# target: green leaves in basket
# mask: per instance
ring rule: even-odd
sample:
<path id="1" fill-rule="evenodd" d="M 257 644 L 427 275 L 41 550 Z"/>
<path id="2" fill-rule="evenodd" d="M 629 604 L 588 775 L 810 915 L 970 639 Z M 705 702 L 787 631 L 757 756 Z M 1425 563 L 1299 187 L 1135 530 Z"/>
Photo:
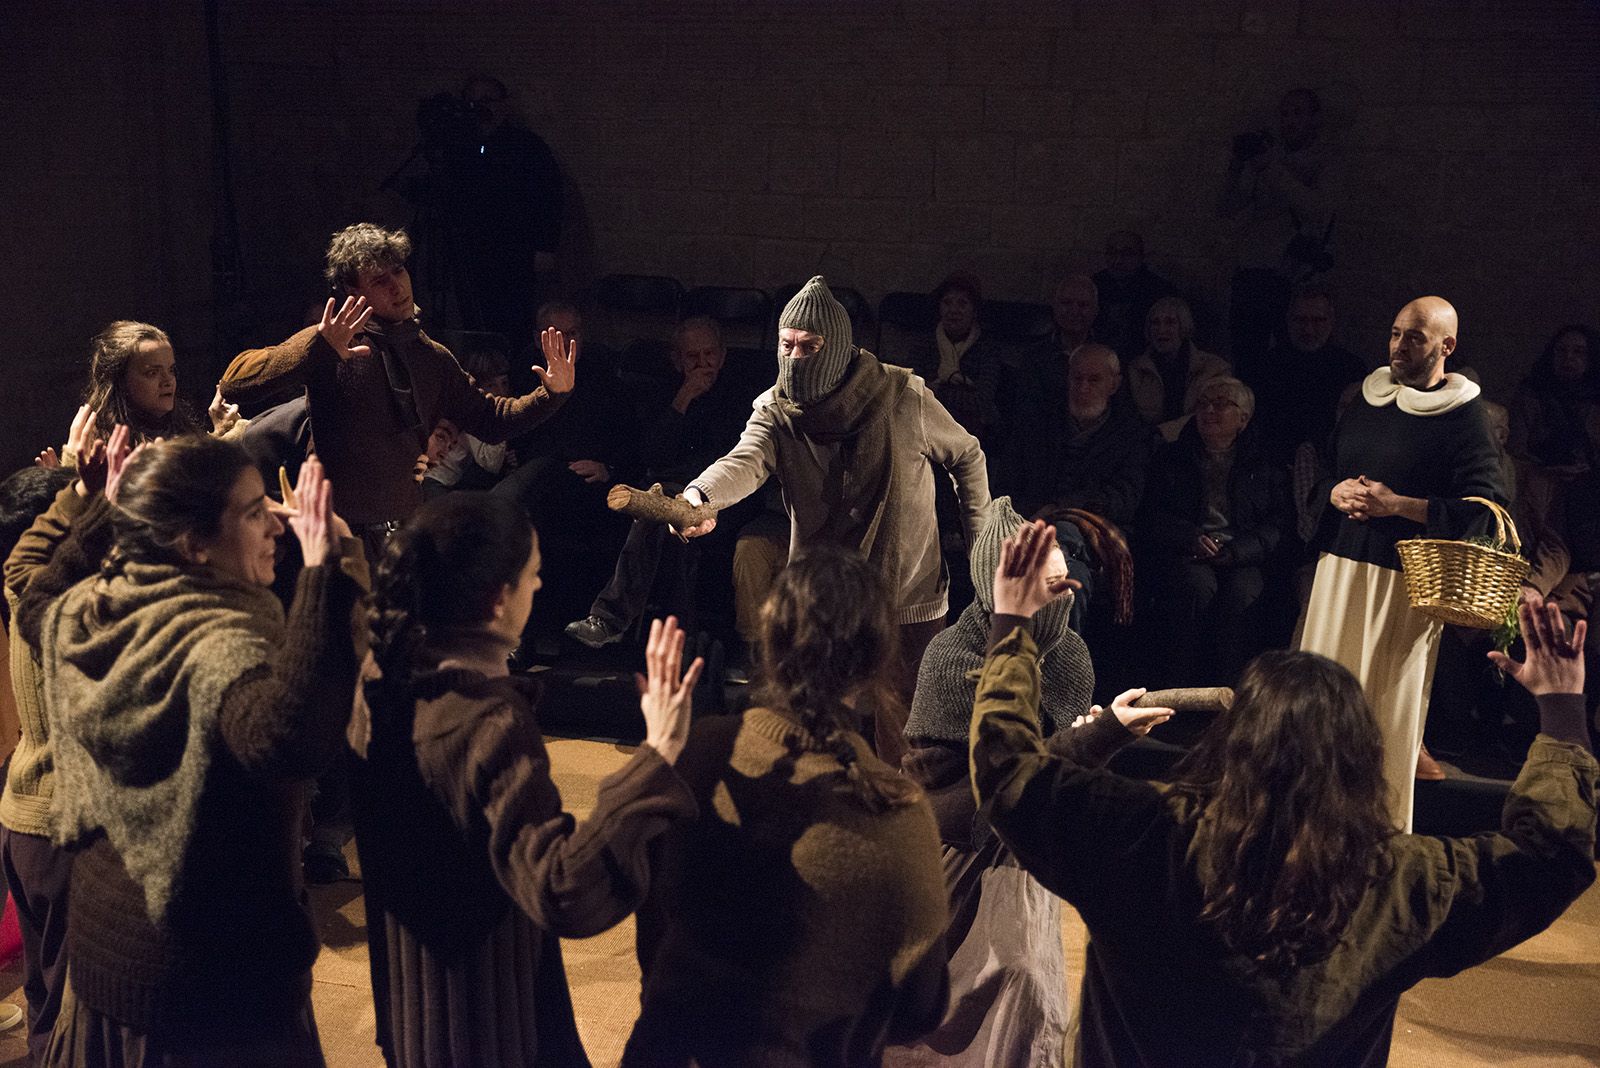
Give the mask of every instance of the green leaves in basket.
<path id="1" fill-rule="evenodd" d="M 1502 653 L 1509 653 L 1510 647 L 1520 638 L 1519 597 L 1510 604 L 1504 617 L 1493 631 L 1492 636 L 1496 648 Z"/>

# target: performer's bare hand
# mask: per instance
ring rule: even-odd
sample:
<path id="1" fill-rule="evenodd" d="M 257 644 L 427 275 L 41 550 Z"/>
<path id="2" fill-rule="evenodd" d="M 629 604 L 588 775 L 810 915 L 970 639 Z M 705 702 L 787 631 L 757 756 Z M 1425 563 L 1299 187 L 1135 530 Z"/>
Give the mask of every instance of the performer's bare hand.
<path id="1" fill-rule="evenodd" d="M 352 346 L 351 341 L 365 327 L 373 312 L 363 297 L 347 297 L 336 312 L 334 298 L 330 297 L 326 302 L 321 321 L 317 328 L 319 335 L 330 345 L 341 360 L 371 356 L 371 347 L 365 344 Z"/>
<path id="2" fill-rule="evenodd" d="M 1367 495 L 1365 487 L 1360 479 L 1353 478 L 1343 480 L 1334 486 L 1330 494 L 1330 504 L 1343 513 L 1357 519 L 1366 519 L 1365 509 Z"/>
<path id="3" fill-rule="evenodd" d="M 568 469 L 588 483 L 603 483 L 610 481 L 610 471 L 607 465 L 599 460 L 574 460 L 568 464 Z"/>
<path id="4" fill-rule="evenodd" d="M 708 518 L 681 531 L 673 531 L 686 539 L 700 537 L 710 533 L 715 529 L 717 520 L 715 513 Z M 703 495 L 697 487 L 691 486 L 678 496 L 697 507 L 705 503 Z"/>
<path id="5" fill-rule="evenodd" d="M 1064 576 L 1047 574 L 1051 551 L 1056 545 L 1054 528 L 1040 519 L 1025 524 L 1002 544 L 1000 561 L 994 580 L 994 612 L 998 615 L 1016 615 L 1030 618 L 1047 605 L 1078 587 L 1079 583 Z"/>
<path id="6" fill-rule="evenodd" d="M 1156 706 L 1148 707 L 1138 707 L 1133 704 L 1148 691 L 1144 688 L 1134 688 L 1123 692 L 1114 698 L 1111 710 L 1121 725 L 1136 736 L 1145 736 L 1152 729 L 1171 718 L 1174 713 L 1172 708 Z M 1096 705 L 1091 708 L 1091 714 L 1099 715 L 1102 711 L 1101 706 Z"/>
<path id="7" fill-rule="evenodd" d="M 693 691 L 704 666 L 703 658 L 696 658 L 686 671 L 680 673 L 685 636 L 674 616 L 665 620 L 653 619 L 646 647 L 647 675 L 635 675 L 647 729 L 645 744 L 655 749 L 668 764 L 674 763 L 683 750 L 690 726 Z"/>
<path id="8" fill-rule="evenodd" d="M 578 352 L 579 343 L 576 339 L 568 341 L 562 331 L 548 326 L 540 335 L 541 347 L 546 360 L 547 367 L 533 366 L 532 370 L 540 379 L 547 392 L 553 395 L 570 393 L 575 386 L 575 362 Z"/>
<path id="9" fill-rule="evenodd" d="M 1535 596 L 1524 601 L 1517 607 L 1526 652 L 1524 661 L 1520 663 L 1497 650 L 1487 653 L 1493 663 L 1533 695 L 1565 693 L 1582 693 L 1585 679 L 1584 648 L 1588 621 L 1578 620 L 1568 634 L 1564 619 L 1555 603 Z"/>

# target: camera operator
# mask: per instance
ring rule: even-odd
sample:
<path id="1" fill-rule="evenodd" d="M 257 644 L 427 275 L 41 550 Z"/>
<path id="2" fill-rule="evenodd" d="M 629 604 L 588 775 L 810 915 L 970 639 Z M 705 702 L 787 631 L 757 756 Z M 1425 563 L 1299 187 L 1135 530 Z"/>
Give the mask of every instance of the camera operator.
<path id="1" fill-rule="evenodd" d="M 459 307 L 463 327 L 501 334 L 515 352 L 533 340 L 535 308 L 556 288 L 562 213 L 562 180 L 557 161 L 545 141 L 511 117 L 507 87 L 495 78 L 477 75 L 467 82 L 458 96 L 443 92 L 419 102 L 417 119 L 421 140 L 413 159 L 423 158 L 427 173 L 398 182 L 402 193 L 419 208 L 415 228 L 428 266 L 424 288 L 439 308 L 446 304 L 441 291 L 448 289 Z"/>
<path id="2" fill-rule="evenodd" d="M 1332 267 L 1331 245 L 1336 214 L 1337 184 L 1330 146 L 1320 137 L 1322 104 L 1313 90 L 1299 87 L 1284 94 L 1279 103 L 1277 131 L 1257 130 L 1236 134 L 1218 214 L 1235 224 L 1237 268 L 1233 278 L 1230 313 L 1231 358 L 1241 378 L 1250 383 L 1273 337 L 1283 323 L 1293 285 L 1323 273 Z"/>

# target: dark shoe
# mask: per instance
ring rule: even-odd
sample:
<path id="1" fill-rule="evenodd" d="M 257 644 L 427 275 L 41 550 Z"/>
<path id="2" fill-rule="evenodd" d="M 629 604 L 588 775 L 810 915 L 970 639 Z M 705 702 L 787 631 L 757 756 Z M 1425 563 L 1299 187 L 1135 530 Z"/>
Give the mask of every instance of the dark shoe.
<path id="1" fill-rule="evenodd" d="M 1447 777 L 1445 770 L 1431 755 L 1424 745 L 1419 748 L 1418 758 L 1415 775 L 1416 780 L 1429 782 L 1444 781 Z"/>
<path id="2" fill-rule="evenodd" d="M 599 649 L 622 640 L 622 632 L 599 617 L 591 614 L 582 620 L 570 623 L 563 629 L 567 635 L 591 649 Z"/>
<path id="3" fill-rule="evenodd" d="M 304 875 L 307 883 L 322 885 L 334 883 L 350 877 L 350 870 L 341 850 L 329 843 L 310 842 L 303 849 L 303 861 Z"/>

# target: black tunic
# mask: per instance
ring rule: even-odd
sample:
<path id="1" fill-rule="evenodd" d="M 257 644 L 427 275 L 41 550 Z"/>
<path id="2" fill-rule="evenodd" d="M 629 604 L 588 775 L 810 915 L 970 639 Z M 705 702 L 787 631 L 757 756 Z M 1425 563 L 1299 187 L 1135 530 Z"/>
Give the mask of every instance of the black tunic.
<path id="1" fill-rule="evenodd" d="M 1327 504 L 1319 533 L 1322 551 L 1396 570 L 1401 569 L 1394 543 L 1411 537 L 1465 538 L 1494 532 L 1493 520 L 1484 506 L 1461 501 L 1466 496 L 1481 496 L 1507 505 L 1510 498 L 1503 480 L 1499 451 L 1489 432 L 1481 400 L 1475 398 L 1449 411 L 1434 415 L 1409 415 L 1395 403 L 1376 406 L 1358 397 L 1341 419 L 1335 432 L 1333 473 L 1316 490 L 1325 503 L 1337 482 L 1361 476 L 1386 484 L 1395 494 L 1428 499 L 1428 521 L 1425 533 L 1416 524 L 1400 516 L 1355 520 Z"/>

